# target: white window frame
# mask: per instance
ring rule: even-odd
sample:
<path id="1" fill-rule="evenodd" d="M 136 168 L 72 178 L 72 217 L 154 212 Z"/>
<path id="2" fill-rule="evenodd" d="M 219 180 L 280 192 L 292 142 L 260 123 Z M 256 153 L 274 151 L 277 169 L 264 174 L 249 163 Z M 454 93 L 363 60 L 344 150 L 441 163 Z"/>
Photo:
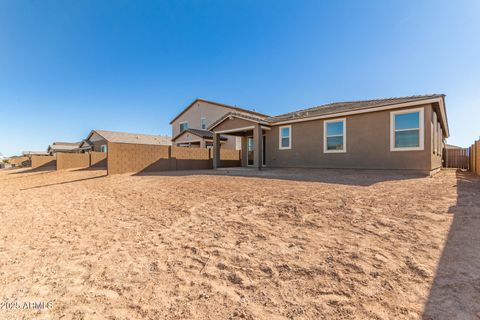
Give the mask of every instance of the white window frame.
<path id="1" fill-rule="evenodd" d="M 424 150 L 425 137 L 424 122 L 424 107 L 420 108 L 415 108 L 396 111 L 390 111 L 390 151 L 420 151 Z M 414 112 L 419 112 L 419 147 L 395 147 L 395 116 L 401 114 L 416 113 Z M 414 130 L 414 128 L 410 129 L 402 129 L 405 130 Z"/>
<path id="2" fill-rule="evenodd" d="M 102 144 L 100 147 L 101 152 L 107 153 L 106 152 L 108 151 L 107 146 L 106 144 Z"/>
<path id="3" fill-rule="evenodd" d="M 279 149 L 282 150 L 286 150 L 291 149 L 292 145 L 292 126 L 290 125 L 279 126 Z M 288 139 L 289 137 L 289 143 L 288 147 L 282 147 L 282 129 L 284 128 L 288 128 L 289 130 L 289 134 Z"/>
<path id="4" fill-rule="evenodd" d="M 206 130 L 208 127 L 206 119 L 206 117 L 201 117 L 200 122 L 200 127 L 202 130 Z M 203 128 L 203 125 L 205 125 L 205 128 Z"/>
<path id="5" fill-rule="evenodd" d="M 325 120 L 323 124 L 324 126 L 324 143 L 323 141 L 324 147 L 324 153 L 345 153 L 347 149 L 346 146 L 346 141 L 347 143 L 346 136 L 346 118 L 335 118 L 337 119 L 333 119 Z M 339 150 L 328 150 L 327 139 L 327 124 L 330 123 L 335 123 L 337 122 L 342 122 L 343 124 L 343 149 Z"/>
<path id="6" fill-rule="evenodd" d="M 188 121 L 182 121 L 184 122 L 180 122 L 179 125 L 179 131 L 182 132 L 186 131 L 188 128 Z M 181 128 L 182 128 L 182 124 L 187 124 L 187 128 L 186 129 L 182 131 Z"/>

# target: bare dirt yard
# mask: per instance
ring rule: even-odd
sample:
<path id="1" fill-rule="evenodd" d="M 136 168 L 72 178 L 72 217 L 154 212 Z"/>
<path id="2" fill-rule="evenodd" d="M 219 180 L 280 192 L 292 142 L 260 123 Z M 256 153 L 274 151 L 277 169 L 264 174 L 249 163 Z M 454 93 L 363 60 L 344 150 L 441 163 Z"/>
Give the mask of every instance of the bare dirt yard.
<path id="1" fill-rule="evenodd" d="M 431 178 L 378 171 L 318 170 L 267 170 L 258 175 L 239 171 L 178 172 L 148 176 L 117 175 L 108 177 L 103 170 L 55 171 L 27 171 L 0 170 L 0 319 L 255 319 L 480 319 L 480 179 L 467 174 L 444 171 Z M 45 309 L 36 310 L 34 303 L 45 302 Z"/>

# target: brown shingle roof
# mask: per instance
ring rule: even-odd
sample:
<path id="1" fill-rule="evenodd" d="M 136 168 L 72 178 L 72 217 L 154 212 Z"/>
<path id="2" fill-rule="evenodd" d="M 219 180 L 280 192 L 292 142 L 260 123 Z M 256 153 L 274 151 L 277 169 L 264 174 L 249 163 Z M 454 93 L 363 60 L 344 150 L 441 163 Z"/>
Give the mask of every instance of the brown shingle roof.
<path id="1" fill-rule="evenodd" d="M 123 132 L 119 132 L 103 130 L 93 130 L 89 137 L 90 137 L 93 132 L 95 132 L 109 142 L 125 143 L 149 144 L 154 145 L 171 145 L 171 137 L 167 136 L 153 135 L 142 134 Z"/>
<path id="2" fill-rule="evenodd" d="M 288 113 L 267 118 L 266 121 L 271 122 L 279 122 L 324 115 L 332 114 L 341 112 L 345 112 L 379 107 L 404 103 L 425 100 L 435 98 L 443 97 L 446 95 L 440 94 L 432 94 L 430 95 L 426 95 L 403 97 L 368 100 L 367 100 L 332 103 Z"/>

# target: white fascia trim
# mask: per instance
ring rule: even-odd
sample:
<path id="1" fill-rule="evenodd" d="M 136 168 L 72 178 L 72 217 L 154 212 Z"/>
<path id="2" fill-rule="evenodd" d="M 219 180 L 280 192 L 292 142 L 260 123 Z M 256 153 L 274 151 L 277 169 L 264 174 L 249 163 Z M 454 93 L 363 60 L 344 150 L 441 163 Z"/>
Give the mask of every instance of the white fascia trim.
<path id="1" fill-rule="evenodd" d="M 424 107 L 420 108 L 416 108 L 403 110 L 395 111 L 390 112 L 390 151 L 423 151 L 425 142 L 425 135 L 424 112 Z M 412 113 L 415 112 L 419 112 L 419 147 L 415 147 L 395 148 L 395 115 L 400 114 Z"/>
<path id="2" fill-rule="evenodd" d="M 346 118 L 339 118 L 335 119 L 326 120 L 323 122 L 324 130 L 324 139 L 323 143 L 324 149 L 324 153 L 346 153 Z M 328 150 L 327 147 L 327 124 L 334 122 L 343 122 L 343 149 L 341 150 Z"/>
<path id="3" fill-rule="evenodd" d="M 218 134 L 222 134 L 236 132 L 242 131 L 251 130 L 255 128 L 255 126 L 248 126 L 250 127 L 246 127 L 231 129 L 219 131 L 214 131 L 214 133 Z"/>
<path id="4" fill-rule="evenodd" d="M 286 150 L 291 149 L 292 145 L 292 126 L 290 125 L 286 125 L 284 126 L 280 126 L 279 129 L 279 150 Z M 289 143 L 288 147 L 282 147 L 282 128 L 289 128 Z"/>
<path id="5" fill-rule="evenodd" d="M 447 118 L 445 105 L 444 103 L 444 99 L 439 99 L 440 111 L 443 125 L 444 125 L 446 136 L 446 138 L 450 137 L 449 129 L 448 124 Z"/>
<path id="6" fill-rule="evenodd" d="M 286 124 L 309 121 L 321 119 L 335 118 L 350 115 L 367 113 L 380 111 L 401 108 L 418 105 L 428 104 L 435 103 L 439 103 L 443 106 L 443 98 L 432 98 L 434 99 L 429 99 L 410 102 L 398 104 L 366 109 L 344 112 L 328 114 L 324 115 L 305 118 L 293 120 L 289 120 L 277 122 L 270 124 L 276 126 Z"/>
<path id="7" fill-rule="evenodd" d="M 247 118 L 248 117 L 243 117 L 240 115 L 236 114 L 234 115 L 225 116 L 221 121 L 217 123 L 212 127 L 213 126 L 208 127 L 208 129 L 206 130 L 212 131 L 212 129 L 216 127 L 225 121 L 230 119 L 235 118 L 241 119 L 252 122 L 257 123 L 264 125 L 268 125 L 270 124 L 264 121 L 259 121 Z"/>

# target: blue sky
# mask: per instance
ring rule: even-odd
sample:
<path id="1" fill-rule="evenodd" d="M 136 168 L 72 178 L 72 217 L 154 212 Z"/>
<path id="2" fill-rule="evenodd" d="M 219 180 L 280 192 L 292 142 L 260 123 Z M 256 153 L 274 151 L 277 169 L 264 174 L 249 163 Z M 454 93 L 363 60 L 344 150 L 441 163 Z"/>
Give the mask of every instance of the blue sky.
<path id="1" fill-rule="evenodd" d="M 198 97 L 254 109 L 273 115 L 330 102 L 432 93 L 445 93 L 451 132 L 450 143 L 466 146 L 480 136 L 480 17 L 480 1 L 465 1 L 233 1 L 100 1 L 0 0 L 0 151 L 5 155 L 17 154 L 24 150 L 43 150 L 53 141 L 77 141 L 85 137 L 92 128 L 158 134 L 170 134 L 169 121 L 183 108 Z"/>

